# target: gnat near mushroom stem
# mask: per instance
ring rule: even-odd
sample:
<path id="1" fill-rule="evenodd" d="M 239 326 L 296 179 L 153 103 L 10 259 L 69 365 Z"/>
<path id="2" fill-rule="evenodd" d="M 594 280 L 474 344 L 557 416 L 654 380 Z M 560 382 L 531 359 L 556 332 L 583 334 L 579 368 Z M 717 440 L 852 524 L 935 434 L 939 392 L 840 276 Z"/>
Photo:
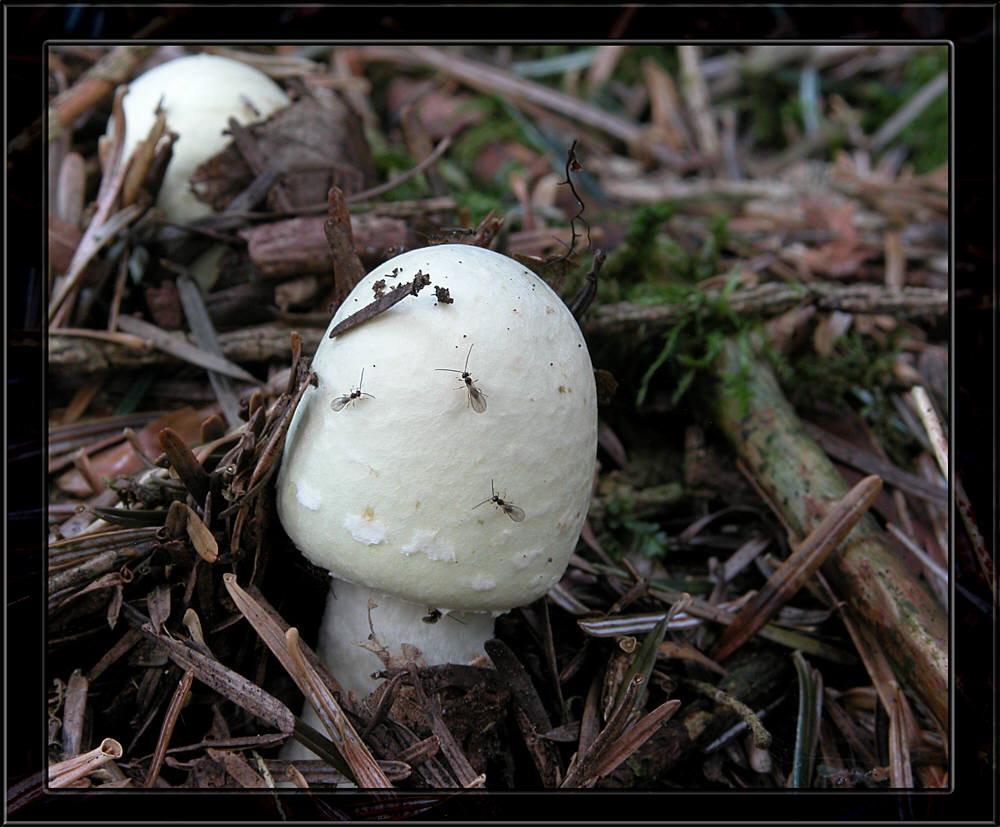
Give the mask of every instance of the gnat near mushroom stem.
<path id="1" fill-rule="evenodd" d="M 483 248 L 464 245 L 441 245 L 406 252 L 371 272 L 357 285 L 330 322 L 330 331 L 370 302 L 374 282 L 386 278 L 411 279 L 420 271 L 454 300 L 442 305 L 430 290 L 414 295 L 332 338 L 324 336 L 312 363 L 319 384 L 305 393 L 290 426 L 277 485 L 278 514 L 289 537 L 310 561 L 329 570 L 333 579 L 316 651 L 344 688 L 364 697 L 379 684 L 371 675 L 391 664 L 486 663 L 483 643 L 493 635 L 493 617 L 543 596 L 560 578 L 579 537 L 589 505 L 597 441 L 596 387 L 588 351 L 579 327 L 564 303 L 540 278 L 514 260 Z M 363 369 L 363 396 L 358 378 Z"/>

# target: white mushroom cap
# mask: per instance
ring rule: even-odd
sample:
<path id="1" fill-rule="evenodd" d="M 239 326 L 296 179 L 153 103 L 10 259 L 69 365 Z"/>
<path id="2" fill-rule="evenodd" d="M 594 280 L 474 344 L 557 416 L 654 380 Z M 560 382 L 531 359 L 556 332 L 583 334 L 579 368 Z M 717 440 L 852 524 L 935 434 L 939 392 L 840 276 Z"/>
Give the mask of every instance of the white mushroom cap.
<path id="1" fill-rule="evenodd" d="M 242 124 L 256 122 L 290 103 L 280 86 L 259 70 L 235 60 L 210 54 L 197 54 L 174 59 L 152 69 L 131 82 L 123 103 L 126 120 L 125 158 L 148 133 L 156 118 L 156 109 L 162 98 L 168 128 L 178 134 L 157 202 L 165 217 L 173 221 L 187 221 L 210 214 L 211 208 L 196 198 L 189 187 L 190 179 L 197 167 L 222 150 L 232 139 L 225 133 L 230 116 Z"/>
<path id="2" fill-rule="evenodd" d="M 342 578 L 430 608 L 502 612 L 537 599 L 558 581 L 576 544 L 589 504 L 597 437 L 596 390 L 589 353 L 577 323 L 563 302 L 539 277 L 514 260 L 483 248 L 464 245 L 441 245 L 406 252 L 372 271 L 352 291 L 332 320 L 329 329 L 373 300 L 373 282 L 385 278 L 387 288 L 410 281 L 421 270 L 432 283 L 374 318 L 332 339 L 325 335 L 312 363 L 319 381 L 303 395 L 289 430 L 277 486 L 278 512 L 287 533 L 307 558 Z M 483 413 L 472 410 L 460 374 L 468 357 L 468 372 L 488 400 Z M 524 520 L 517 523 L 491 501 L 475 506 L 491 497 L 491 480 L 501 500 L 524 510 Z M 330 403 L 357 388 L 362 369 L 364 395 L 337 412 Z M 446 287 L 455 303 L 438 304 L 433 287 Z"/>

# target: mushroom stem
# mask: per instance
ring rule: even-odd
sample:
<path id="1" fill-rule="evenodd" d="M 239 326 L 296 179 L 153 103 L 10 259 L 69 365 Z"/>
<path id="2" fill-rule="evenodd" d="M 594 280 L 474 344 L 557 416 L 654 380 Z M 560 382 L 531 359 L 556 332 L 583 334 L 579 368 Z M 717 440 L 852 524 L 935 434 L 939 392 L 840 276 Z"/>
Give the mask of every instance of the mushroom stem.
<path id="1" fill-rule="evenodd" d="M 488 612 L 447 612 L 443 609 L 403 601 L 373 589 L 339 580 L 333 580 L 319 634 L 317 653 L 344 689 L 361 699 L 375 689 L 381 681 L 371 676 L 391 666 L 401 666 L 411 660 L 420 665 L 434 665 L 448 663 L 470 664 L 480 661 L 485 663 L 484 642 L 493 637 L 494 615 Z"/>
<path id="2" fill-rule="evenodd" d="M 389 667 L 402 666 L 412 660 L 420 666 L 454 663 L 470 665 L 489 664 L 483 644 L 494 636 L 494 612 L 447 612 L 403 601 L 367 587 L 333 579 L 318 636 L 317 654 L 346 692 L 353 692 L 359 701 L 372 692 L 382 681 L 371 676 Z M 311 750 L 291 739 L 282 751 L 282 760 L 316 759 Z M 301 717 L 303 722 L 322 732 L 324 728 L 312 706 L 307 701 Z M 375 606 L 369 610 L 369 600 Z"/>

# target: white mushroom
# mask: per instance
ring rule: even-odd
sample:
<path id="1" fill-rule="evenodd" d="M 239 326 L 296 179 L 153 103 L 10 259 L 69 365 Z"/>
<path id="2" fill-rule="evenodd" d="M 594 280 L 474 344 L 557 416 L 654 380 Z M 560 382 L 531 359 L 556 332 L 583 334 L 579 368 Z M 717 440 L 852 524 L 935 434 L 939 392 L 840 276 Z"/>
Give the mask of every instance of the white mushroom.
<path id="1" fill-rule="evenodd" d="M 232 138 L 226 133 L 229 117 L 242 124 L 259 121 L 288 104 L 289 100 L 280 86 L 259 70 L 235 60 L 210 54 L 197 54 L 178 58 L 159 65 L 131 82 L 123 103 L 126 122 L 124 157 L 128 157 L 138 142 L 146 137 L 155 120 L 157 107 L 161 102 L 166 114 L 167 127 L 178 135 L 156 202 L 164 217 L 173 222 L 185 222 L 211 214 L 212 208 L 195 197 L 190 186 L 190 178 L 199 166 L 225 148 Z M 192 267 L 204 288 L 214 280 L 218 261 L 226 247 L 216 244 Z"/>
<path id="2" fill-rule="evenodd" d="M 596 389 L 587 347 L 577 323 L 561 299 L 536 275 L 510 258 L 476 246 L 441 245 L 406 252 L 367 274 L 339 308 L 328 330 L 374 300 L 373 284 L 384 278 L 387 290 L 422 273 L 430 277 L 430 286 L 333 339 L 325 335 L 312 363 L 319 385 L 305 392 L 291 423 L 277 485 L 278 514 L 290 538 L 310 561 L 331 571 L 333 582 L 319 637 L 318 653 L 344 688 L 364 697 L 379 683 L 370 676 L 392 663 L 471 663 L 484 656 L 483 643 L 493 635 L 493 616 L 542 597 L 560 578 L 579 537 L 589 504 L 597 440 Z M 435 288 L 447 288 L 454 303 L 437 302 Z"/>

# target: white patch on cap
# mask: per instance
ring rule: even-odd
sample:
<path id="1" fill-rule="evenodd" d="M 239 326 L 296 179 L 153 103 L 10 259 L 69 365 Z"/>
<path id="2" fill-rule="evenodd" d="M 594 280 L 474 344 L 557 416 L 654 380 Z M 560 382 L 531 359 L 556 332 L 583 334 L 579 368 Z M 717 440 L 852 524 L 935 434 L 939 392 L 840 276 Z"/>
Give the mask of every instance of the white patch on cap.
<path id="1" fill-rule="evenodd" d="M 370 509 L 366 509 L 365 513 L 361 515 L 347 515 L 342 526 L 349 531 L 355 540 L 365 545 L 374 545 L 385 541 L 387 534 L 387 528 L 384 523 L 375 519 L 374 514 Z"/>
<path id="2" fill-rule="evenodd" d="M 457 562 L 457 557 L 451 544 L 441 543 L 436 540 L 439 531 L 416 530 L 410 542 L 400 548 L 400 552 L 406 556 L 418 553 L 423 553 L 431 560 L 449 562 Z"/>
<path id="3" fill-rule="evenodd" d="M 320 492 L 304 482 L 295 483 L 296 499 L 303 507 L 312 511 L 317 511 L 322 503 L 322 496 Z"/>
<path id="4" fill-rule="evenodd" d="M 496 584 L 495 579 L 483 574 L 479 574 L 470 581 L 470 587 L 475 591 L 487 591 L 495 588 Z"/>
<path id="5" fill-rule="evenodd" d="M 517 570 L 522 570 L 531 566 L 535 563 L 540 554 L 540 550 L 536 549 L 531 551 L 516 554 L 513 559 L 513 567 Z"/>

